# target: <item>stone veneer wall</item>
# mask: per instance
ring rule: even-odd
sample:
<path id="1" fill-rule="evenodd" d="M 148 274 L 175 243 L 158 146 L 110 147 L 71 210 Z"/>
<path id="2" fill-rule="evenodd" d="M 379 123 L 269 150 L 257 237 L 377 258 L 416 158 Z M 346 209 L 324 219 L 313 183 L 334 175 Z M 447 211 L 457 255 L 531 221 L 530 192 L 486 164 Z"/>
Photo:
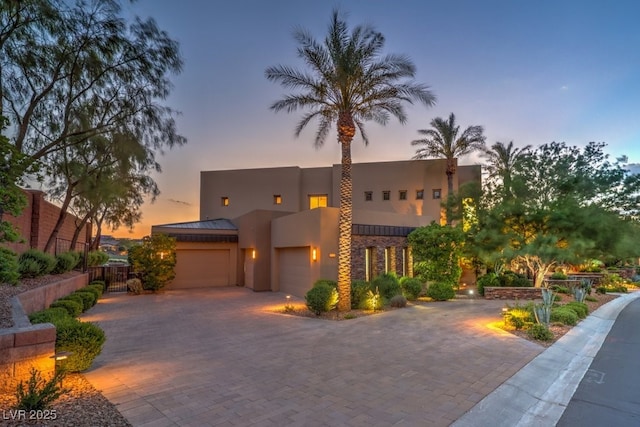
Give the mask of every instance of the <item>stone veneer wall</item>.
<path id="1" fill-rule="evenodd" d="M 541 299 L 542 295 L 541 288 L 529 287 L 484 287 L 484 295 L 485 299 L 526 300 Z"/>
<path id="2" fill-rule="evenodd" d="M 367 248 L 375 248 L 373 255 L 373 268 L 372 277 L 385 273 L 385 248 L 392 248 L 391 270 L 396 272 L 399 277 L 402 276 L 402 259 L 403 249 L 408 246 L 407 238 L 395 236 L 379 236 L 353 235 L 352 238 L 351 260 L 352 264 L 352 280 L 365 280 L 366 275 L 365 252 Z M 409 266 L 412 264 L 410 253 L 407 261 L 407 275 L 411 276 L 412 270 Z"/>
<path id="3" fill-rule="evenodd" d="M 51 374 L 55 368 L 55 362 L 51 357 L 55 352 L 56 328 L 50 323 L 31 325 L 28 315 L 48 307 L 54 300 L 69 294 L 78 289 L 87 285 L 88 279 L 88 274 L 79 274 L 79 275 L 27 291 L 11 298 L 12 312 L 14 327 L 6 329 L 0 329 L 0 392 L 13 393 L 18 382 L 27 380 L 33 366 L 46 376 Z"/>

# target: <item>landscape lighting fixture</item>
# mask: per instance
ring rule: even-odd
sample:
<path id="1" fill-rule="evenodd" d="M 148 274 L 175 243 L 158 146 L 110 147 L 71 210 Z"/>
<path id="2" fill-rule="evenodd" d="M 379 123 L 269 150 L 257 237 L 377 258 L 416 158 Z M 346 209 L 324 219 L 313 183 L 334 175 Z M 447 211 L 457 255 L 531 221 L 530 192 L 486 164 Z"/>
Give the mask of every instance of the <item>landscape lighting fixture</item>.
<path id="1" fill-rule="evenodd" d="M 254 249 L 252 249 L 252 259 L 256 259 L 256 250 Z"/>

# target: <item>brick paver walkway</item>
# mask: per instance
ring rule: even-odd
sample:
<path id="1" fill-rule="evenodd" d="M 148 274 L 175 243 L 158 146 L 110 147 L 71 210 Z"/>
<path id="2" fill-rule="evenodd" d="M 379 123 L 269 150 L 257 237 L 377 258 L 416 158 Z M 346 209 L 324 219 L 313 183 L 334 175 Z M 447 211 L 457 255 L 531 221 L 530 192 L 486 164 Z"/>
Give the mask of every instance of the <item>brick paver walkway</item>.
<path id="1" fill-rule="evenodd" d="M 446 426 L 463 414 L 542 351 L 543 347 L 486 326 L 490 322 L 498 319 L 502 301 L 460 300 L 422 305 L 340 322 L 290 316 L 272 313 L 285 304 L 281 293 L 255 293 L 242 287 L 206 290 L 168 291 L 162 294 L 135 296 L 108 293 L 83 319 L 100 323 L 107 335 L 107 342 L 86 378 L 109 399 L 134 426 L 322 426 L 392 426 Z"/>

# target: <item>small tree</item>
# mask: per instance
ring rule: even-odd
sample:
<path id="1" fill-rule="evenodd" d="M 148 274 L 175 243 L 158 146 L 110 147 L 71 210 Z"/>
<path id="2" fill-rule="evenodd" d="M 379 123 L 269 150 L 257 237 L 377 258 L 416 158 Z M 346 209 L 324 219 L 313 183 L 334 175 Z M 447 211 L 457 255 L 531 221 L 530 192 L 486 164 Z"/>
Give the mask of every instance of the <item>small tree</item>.
<path id="1" fill-rule="evenodd" d="M 144 289 L 156 291 L 162 288 L 175 277 L 175 273 L 174 268 L 176 263 L 175 244 L 175 238 L 170 237 L 163 234 L 157 234 L 143 238 L 142 244 L 134 246 L 129 250 L 129 262 L 133 268 L 134 272 L 138 274 Z"/>
<path id="2" fill-rule="evenodd" d="M 464 238 L 464 234 L 458 227 L 441 226 L 433 221 L 429 226 L 418 228 L 408 235 L 408 239 L 416 264 L 415 271 L 423 280 L 447 283 L 456 287 L 462 273 L 460 265 L 460 260 Z"/>

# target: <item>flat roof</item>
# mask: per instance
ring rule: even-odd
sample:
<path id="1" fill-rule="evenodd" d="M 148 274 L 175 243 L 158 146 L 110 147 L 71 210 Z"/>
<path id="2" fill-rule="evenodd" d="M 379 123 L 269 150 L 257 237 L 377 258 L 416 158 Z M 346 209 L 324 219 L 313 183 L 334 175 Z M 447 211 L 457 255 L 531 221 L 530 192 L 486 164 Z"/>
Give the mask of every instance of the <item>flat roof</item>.
<path id="1" fill-rule="evenodd" d="M 238 231 L 237 227 L 228 219 L 222 218 L 217 219 L 185 222 L 167 224 L 155 225 L 153 226 L 156 227 L 182 229 L 205 230 L 221 230 Z"/>

